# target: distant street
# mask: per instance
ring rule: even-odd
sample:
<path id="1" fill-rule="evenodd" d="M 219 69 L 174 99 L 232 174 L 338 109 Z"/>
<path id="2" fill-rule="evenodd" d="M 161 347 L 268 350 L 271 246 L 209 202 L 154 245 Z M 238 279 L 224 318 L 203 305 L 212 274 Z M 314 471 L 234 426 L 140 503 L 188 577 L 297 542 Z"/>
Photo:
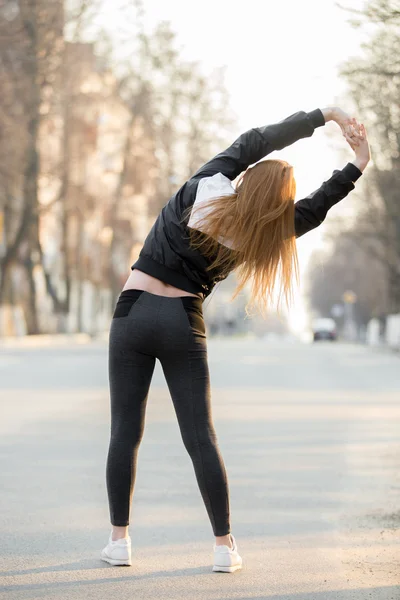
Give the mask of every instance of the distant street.
<path id="1" fill-rule="evenodd" d="M 161 368 L 157 362 L 148 404 L 145 433 L 141 448 L 132 517 L 133 567 L 113 568 L 97 558 L 110 532 L 104 476 L 109 430 L 109 416 L 106 342 L 28 348 L 0 347 L 1 454 L 0 534 L 1 538 L 0 598 L 6 600 L 173 600 L 397 600 L 400 596 L 400 356 L 355 345 L 226 340 L 208 340 L 215 424 L 229 476 L 233 531 L 243 557 L 244 569 L 232 575 L 211 573 L 213 536 L 188 456 L 184 448 Z"/>

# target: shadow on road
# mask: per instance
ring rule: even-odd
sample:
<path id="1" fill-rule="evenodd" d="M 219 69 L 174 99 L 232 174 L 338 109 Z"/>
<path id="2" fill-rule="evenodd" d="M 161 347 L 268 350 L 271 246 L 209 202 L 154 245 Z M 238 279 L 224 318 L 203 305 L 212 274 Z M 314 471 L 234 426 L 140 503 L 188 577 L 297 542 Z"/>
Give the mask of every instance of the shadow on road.
<path id="1" fill-rule="evenodd" d="M 65 582 L 50 582 L 34 584 L 4 586 L 0 587 L 0 592 L 28 592 L 40 591 L 44 594 L 84 586 L 95 586 L 99 584 L 110 584 L 114 585 L 119 582 L 127 583 L 137 581 L 162 577 L 181 577 L 206 576 L 218 578 L 226 578 L 228 574 L 212 573 L 209 568 L 199 568 L 181 569 L 173 571 L 161 571 L 143 575 L 125 577 L 99 578 L 90 580 L 82 579 Z M 400 586 L 381 586 L 381 587 L 338 590 L 332 590 L 320 592 L 311 591 L 304 593 L 269 595 L 268 592 L 260 596 L 239 596 L 234 593 L 231 597 L 237 600 L 310 600 L 310 596 L 314 600 L 366 600 L 370 597 L 374 600 L 397 600 Z M 187 598 L 187 589 L 175 590 L 174 599 Z M 213 598 L 220 600 L 226 600 L 223 590 L 221 596 L 216 589 Z M 235 579 L 244 573 L 240 571 L 234 574 Z M 233 578 L 231 573 L 229 579 Z M 72 565 L 65 565 L 66 568 Z"/>
<path id="2" fill-rule="evenodd" d="M 239 597 L 235 598 L 235 600 L 310 600 L 310 596 L 312 593 L 312 600 L 367 600 L 367 598 L 371 598 L 374 600 L 386 600 L 390 598 L 397 600 L 400 589 L 400 586 L 384 586 L 382 587 L 368 588 L 345 590 L 335 590 L 320 592 L 310 592 L 298 594 L 270 595 Z"/>

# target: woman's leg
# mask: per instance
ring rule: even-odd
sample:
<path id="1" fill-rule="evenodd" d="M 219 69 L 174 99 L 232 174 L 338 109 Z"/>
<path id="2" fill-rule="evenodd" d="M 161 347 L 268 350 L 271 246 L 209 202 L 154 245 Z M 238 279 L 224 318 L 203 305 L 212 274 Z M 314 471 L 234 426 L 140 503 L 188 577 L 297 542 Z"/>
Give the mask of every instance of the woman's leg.
<path id="1" fill-rule="evenodd" d="M 132 495 L 135 481 L 137 456 L 139 445 L 142 438 L 144 427 L 146 402 L 155 364 L 155 357 L 138 351 L 138 320 L 130 318 L 114 318 L 111 325 L 109 351 L 109 375 L 111 402 L 111 436 L 107 462 L 106 476 L 111 522 L 114 527 L 113 534 L 113 539 L 127 536 Z"/>
<path id="2" fill-rule="evenodd" d="M 186 335 L 168 352 L 163 353 L 160 360 L 177 416 L 183 441 L 192 460 L 197 480 L 210 520 L 217 543 L 231 545 L 229 536 L 230 530 L 229 495 L 226 471 L 218 446 L 212 418 L 210 395 L 210 383 L 205 334 L 197 329 L 186 326 Z M 195 319 L 201 330 L 204 326 L 201 316 L 195 315 Z"/>

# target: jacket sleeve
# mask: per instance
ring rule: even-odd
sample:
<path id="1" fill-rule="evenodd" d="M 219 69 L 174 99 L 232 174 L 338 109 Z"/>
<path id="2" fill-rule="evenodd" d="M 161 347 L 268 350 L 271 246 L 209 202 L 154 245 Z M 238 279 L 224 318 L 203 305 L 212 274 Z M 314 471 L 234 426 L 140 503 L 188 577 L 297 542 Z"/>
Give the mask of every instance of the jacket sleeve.
<path id="1" fill-rule="evenodd" d="M 300 139 L 311 136 L 315 128 L 325 125 L 325 120 L 320 108 L 308 113 L 301 111 L 293 114 L 279 123 L 251 129 L 244 133 L 230 146 L 205 164 L 194 174 L 192 178 L 208 177 L 220 172 L 231 180 L 235 179 L 239 174 L 271 152 L 281 149 L 292 144 Z"/>
<path id="2" fill-rule="evenodd" d="M 331 178 L 323 183 L 320 188 L 309 195 L 305 198 L 300 200 L 295 203 L 295 234 L 297 238 L 320 225 L 324 220 L 329 209 L 334 205 L 347 196 L 350 191 L 354 189 L 354 182 L 363 174 L 353 163 L 349 163 L 341 170 L 335 170 Z"/>

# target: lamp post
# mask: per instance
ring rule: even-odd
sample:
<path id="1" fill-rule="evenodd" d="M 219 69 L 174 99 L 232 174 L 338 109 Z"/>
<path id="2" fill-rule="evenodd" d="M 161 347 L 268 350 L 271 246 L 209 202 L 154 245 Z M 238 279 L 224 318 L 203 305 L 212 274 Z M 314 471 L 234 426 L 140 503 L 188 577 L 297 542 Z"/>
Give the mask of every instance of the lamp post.
<path id="1" fill-rule="evenodd" d="M 357 300 L 357 296 L 352 290 L 348 290 L 343 293 L 342 297 L 344 304 L 344 336 L 346 340 L 351 341 L 355 341 L 357 337 L 357 329 L 354 317 L 354 305 Z"/>

